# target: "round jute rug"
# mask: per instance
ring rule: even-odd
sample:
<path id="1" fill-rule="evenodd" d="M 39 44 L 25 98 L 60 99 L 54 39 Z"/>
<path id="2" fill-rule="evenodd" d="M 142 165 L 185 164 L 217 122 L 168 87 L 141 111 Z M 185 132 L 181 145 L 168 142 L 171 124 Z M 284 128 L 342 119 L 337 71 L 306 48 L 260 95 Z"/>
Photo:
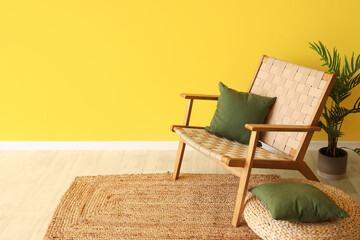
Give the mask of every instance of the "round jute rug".
<path id="1" fill-rule="evenodd" d="M 152 174 L 147 175 L 94 176 L 90 177 L 77 177 L 63 197 L 55 212 L 44 239 L 98 240 L 109 239 L 113 240 L 120 239 L 259 239 L 243 220 L 240 227 L 234 228 L 231 223 L 238 186 L 239 178 L 229 174 L 182 174 L 178 181 L 173 181 L 170 174 Z M 274 175 L 251 175 L 249 187 L 279 179 Z"/>
<path id="2" fill-rule="evenodd" d="M 273 219 L 270 212 L 262 201 L 257 198 L 251 193 L 248 194 L 246 200 L 246 207 L 244 211 L 244 217 L 249 227 L 258 235 L 264 239 L 271 240 L 326 240 L 331 239 L 354 240 L 360 240 L 360 207 L 349 195 L 338 189 L 332 186 L 324 184 L 324 183 L 301 179 L 278 179 L 274 182 L 282 181 L 307 183 L 316 187 L 325 193 L 340 207 L 347 212 L 351 216 L 348 218 L 343 218 L 330 221 L 315 223 L 301 223 L 277 220 Z"/>

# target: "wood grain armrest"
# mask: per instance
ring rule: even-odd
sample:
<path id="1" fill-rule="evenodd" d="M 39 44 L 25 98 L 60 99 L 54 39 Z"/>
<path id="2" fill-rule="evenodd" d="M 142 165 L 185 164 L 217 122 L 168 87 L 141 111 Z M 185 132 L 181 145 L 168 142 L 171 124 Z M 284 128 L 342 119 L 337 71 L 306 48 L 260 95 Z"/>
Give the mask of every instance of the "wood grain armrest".
<path id="1" fill-rule="evenodd" d="M 252 131 L 257 131 L 261 132 L 266 131 L 287 132 L 302 132 L 319 131 L 322 129 L 321 128 L 317 126 L 299 125 L 282 125 L 262 124 L 246 124 L 245 127 L 246 128 Z"/>
<path id="2" fill-rule="evenodd" d="M 204 129 L 205 127 L 198 126 L 194 126 L 178 125 L 172 125 L 170 129 L 171 129 L 172 132 L 174 132 L 179 128 L 191 128 L 200 129 Z"/>
<path id="3" fill-rule="evenodd" d="M 214 95 L 198 94 L 193 94 L 185 93 L 181 93 L 180 96 L 186 99 L 191 99 L 208 100 L 218 100 L 219 95 Z"/>

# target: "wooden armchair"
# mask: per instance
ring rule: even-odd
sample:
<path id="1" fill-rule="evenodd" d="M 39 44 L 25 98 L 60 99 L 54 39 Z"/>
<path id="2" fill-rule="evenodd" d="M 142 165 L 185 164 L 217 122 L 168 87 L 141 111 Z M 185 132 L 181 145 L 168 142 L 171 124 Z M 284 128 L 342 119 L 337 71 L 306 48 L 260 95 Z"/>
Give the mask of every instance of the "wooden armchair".
<path id="1" fill-rule="evenodd" d="M 314 131 L 321 130 L 316 126 L 336 77 L 335 75 L 312 69 L 265 56 L 262 56 L 254 77 L 247 92 L 270 97 L 278 97 L 268 115 L 265 124 L 245 124 L 246 128 L 252 131 L 250 141 L 248 146 L 240 143 L 216 136 L 206 131 L 203 127 L 189 126 L 190 117 L 194 100 L 217 100 L 219 96 L 213 95 L 187 94 L 181 94 L 182 97 L 188 100 L 187 108 L 183 125 L 172 125 L 171 130 L 179 135 L 180 139 L 173 177 L 176 181 L 179 175 L 183 156 L 186 144 L 208 157 L 226 169 L 240 178 L 238 192 L 232 224 L 236 227 L 240 225 L 249 178 L 252 168 L 287 169 L 300 171 L 307 179 L 319 181 L 303 160 Z M 283 153 L 285 157 L 256 146 L 259 140 Z"/>

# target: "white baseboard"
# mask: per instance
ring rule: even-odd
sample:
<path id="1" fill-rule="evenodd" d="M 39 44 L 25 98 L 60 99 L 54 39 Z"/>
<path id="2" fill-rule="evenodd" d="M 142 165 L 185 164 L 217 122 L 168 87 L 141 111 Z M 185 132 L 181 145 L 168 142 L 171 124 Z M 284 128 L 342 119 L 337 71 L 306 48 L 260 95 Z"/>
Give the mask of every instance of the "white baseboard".
<path id="1" fill-rule="evenodd" d="M 0 141 L 0 150 L 177 150 L 178 145 L 178 141 Z M 360 147 L 360 141 L 343 141 L 338 143 L 338 147 L 344 146 L 352 148 Z M 328 145 L 326 141 L 311 141 L 309 148 L 312 149 L 317 149 Z"/>
<path id="2" fill-rule="evenodd" d="M 0 150 L 176 150 L 178 146 L 178 141 L 0 141 Z"/>
<path id="3" fill-rule="evenodd" d="M 343 147 L 356 148 L 360 148 L 360 141 L 339 141 L 338 143 L 338 147 Z M 328 146 L 328 142 L 326 141 L 311 141 L 309 147 L 311 149 L 318 149 L 323 147 L 327 147 Z"/>

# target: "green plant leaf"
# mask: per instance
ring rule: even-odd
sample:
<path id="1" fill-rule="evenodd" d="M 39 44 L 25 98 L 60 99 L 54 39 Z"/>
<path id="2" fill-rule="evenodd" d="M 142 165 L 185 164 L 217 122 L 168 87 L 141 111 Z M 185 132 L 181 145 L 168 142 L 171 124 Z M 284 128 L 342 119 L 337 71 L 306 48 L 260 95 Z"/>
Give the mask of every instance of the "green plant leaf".
<path id="1" fill-rule="evenodd" d="M 320 41 L 317 42 L 309 42 L 310 48 L 316 52 L 319 56 L 323 66 L 327 67 L 329 72 L 337 75 L 334 85 L 328 97 L 333 101 L 330 107 L 325 107 L 322 116 L 324 121 L 319 121 L 318 124 L 328 135 L 328 153 L 332 155 L 336 155 L 336 151 L 338 138 L 344 135 L 341 129 L 345 117 L 350 114 L 360 112 L 360 97 L 358 97 L 354 104 L 352 109 L 347 109 L 340 104 L 351 95 L 351 90 L 360 84 L 360 54 L 355 57 L 355 55 L 353 51 L 350 59 L 344 54 L 344 60 L 342 63 L 340 55 L 335 46 L 331 53 L 326 46 Z"/>

